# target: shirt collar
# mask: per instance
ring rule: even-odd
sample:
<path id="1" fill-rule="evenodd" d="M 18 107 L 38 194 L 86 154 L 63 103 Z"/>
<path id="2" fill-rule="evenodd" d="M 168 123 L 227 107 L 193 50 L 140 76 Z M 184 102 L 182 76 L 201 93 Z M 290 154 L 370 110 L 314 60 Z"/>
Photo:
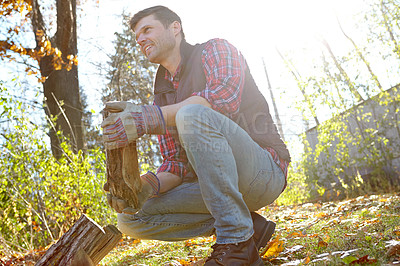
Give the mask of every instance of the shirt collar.
<path id="1" fill-rule="evenodd" d="M 173 75 L 171 75 L 169 71 L 165 71 L 165 79 L 170 81 L 173 82 L 179 82 L 180 78 L 181 68 L 181 62 Z"/>

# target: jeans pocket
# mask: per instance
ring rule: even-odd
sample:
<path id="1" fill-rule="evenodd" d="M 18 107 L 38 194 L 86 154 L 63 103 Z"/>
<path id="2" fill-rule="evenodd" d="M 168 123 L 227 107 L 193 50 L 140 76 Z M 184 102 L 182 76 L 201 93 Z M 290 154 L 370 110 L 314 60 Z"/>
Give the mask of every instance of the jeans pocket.
<path id="1" fill-rule="evenodd" d="M 244 197 L 244 199 L 248 207 L 252 211 L 257 210 L 267 205 L 272 203 L 281 193 L 283 188 L 284 182 L 284 176 L 282 172 L 283 171 L 260 170 L 255 178 L 249 186 L 249 188 Z"/>
<path id="2" fill-rule="evenodd" d="M 258 203 L 263 200 L 268 189 L 268 184 L 270 181 L 273 174 L 273 171 L 265 169 L 263 169 L 259 171 L 257 175 L 254 179 L 250 184 L 247 191 L 244 195 L 244 198 L 246 202 L 248 201 L 252 203 Z"/>

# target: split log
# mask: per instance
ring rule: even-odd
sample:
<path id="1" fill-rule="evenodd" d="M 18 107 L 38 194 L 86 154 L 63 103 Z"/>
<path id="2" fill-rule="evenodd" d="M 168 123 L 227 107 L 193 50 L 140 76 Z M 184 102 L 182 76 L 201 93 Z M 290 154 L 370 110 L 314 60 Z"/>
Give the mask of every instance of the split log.
<path id="1" fill-rule="evenodd" d="M 90 218 L 83 214 L 78 220 L 66 233 L 62 235 L 60 239 L 48 249 L 46 253 L 38 260 L 35 266 L 50 265 L 83 266 L 89 266 L 98 264 L 117 244 L 122 237 L 122 233 L 113 225 L 108 225 L 102 228 Z"/>
<path id="2" fill-rule="evenodd" d="M 111 150 L 106 150 L 107 183 L 105 185 L 105 190 L 110 192 L 112 195 L 125 200 L 130 207 L 136 208 L 138 205 L 138 200 L 137 196 L 143 187 L 140 178 L 136 141 L 132 141 L 128 146 Z M 110 114 L 104 110 L 103 115 L 105 119 Z"/>

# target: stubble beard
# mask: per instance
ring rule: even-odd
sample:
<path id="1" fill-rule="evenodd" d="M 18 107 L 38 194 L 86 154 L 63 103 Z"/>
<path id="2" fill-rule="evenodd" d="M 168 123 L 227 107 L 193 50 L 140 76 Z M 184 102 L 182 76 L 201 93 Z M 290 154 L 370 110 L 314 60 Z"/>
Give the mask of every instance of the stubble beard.
<path id="1" fill-rule="evenodd" d="M 158 64 L 162 64 L 168 57 L 172 52 L 176 45 L 175 38 L 169 35 L 166 35 L 162 37 L 164 38 L 160 38 L 157 44 L 152 47 L 150 53 L 147 57 L 150 62 Z"/>

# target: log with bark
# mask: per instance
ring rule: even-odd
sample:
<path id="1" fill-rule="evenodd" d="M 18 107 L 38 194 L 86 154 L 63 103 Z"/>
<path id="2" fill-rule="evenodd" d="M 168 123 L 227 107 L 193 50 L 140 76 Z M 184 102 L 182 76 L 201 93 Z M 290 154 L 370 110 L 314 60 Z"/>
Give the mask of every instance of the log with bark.
<path id="1" fill-rule="evenodd" d="M 83 266 L 89 266 L 98 264 L 117 244 L 122 237 L 122 233 L 113 225 L 108 225 L 102 228 L 90 218 L 83 214 L 78 220 L 66 233 L 62 235 L 60 239 L 48 249 L 46 253 L 38 260 L 35 266 L 50 265 Z"/>
<path id="2" fill-rule="evenodd" d="M 136 141 L 132 141 L 128 146 L 110 150 L 106 150 L 107 183 L 104 185 L 104 189 L 112 194 L 112 195 L 125 200 L 130 207 L 136 208 L 138 205 L 138 199 L 137 194 L 141 191 L 142 187 L 140 176 L 136 143 Z M 109 115 L 109 111 L 103 111 L 103 118 L 105 118 Z"/>
<path id="3" fill-rule="evenodd" d="M 105 186 L 112 195 L 123 199 L 132 207 L 136 207 L 138 203 L 137 194 L 142 190 L 142 182 L 141 184 L 138 164 L 136 142 L 134 141 L 126 147 L 106 151 L 107 177 L 107 182 Z"/>

